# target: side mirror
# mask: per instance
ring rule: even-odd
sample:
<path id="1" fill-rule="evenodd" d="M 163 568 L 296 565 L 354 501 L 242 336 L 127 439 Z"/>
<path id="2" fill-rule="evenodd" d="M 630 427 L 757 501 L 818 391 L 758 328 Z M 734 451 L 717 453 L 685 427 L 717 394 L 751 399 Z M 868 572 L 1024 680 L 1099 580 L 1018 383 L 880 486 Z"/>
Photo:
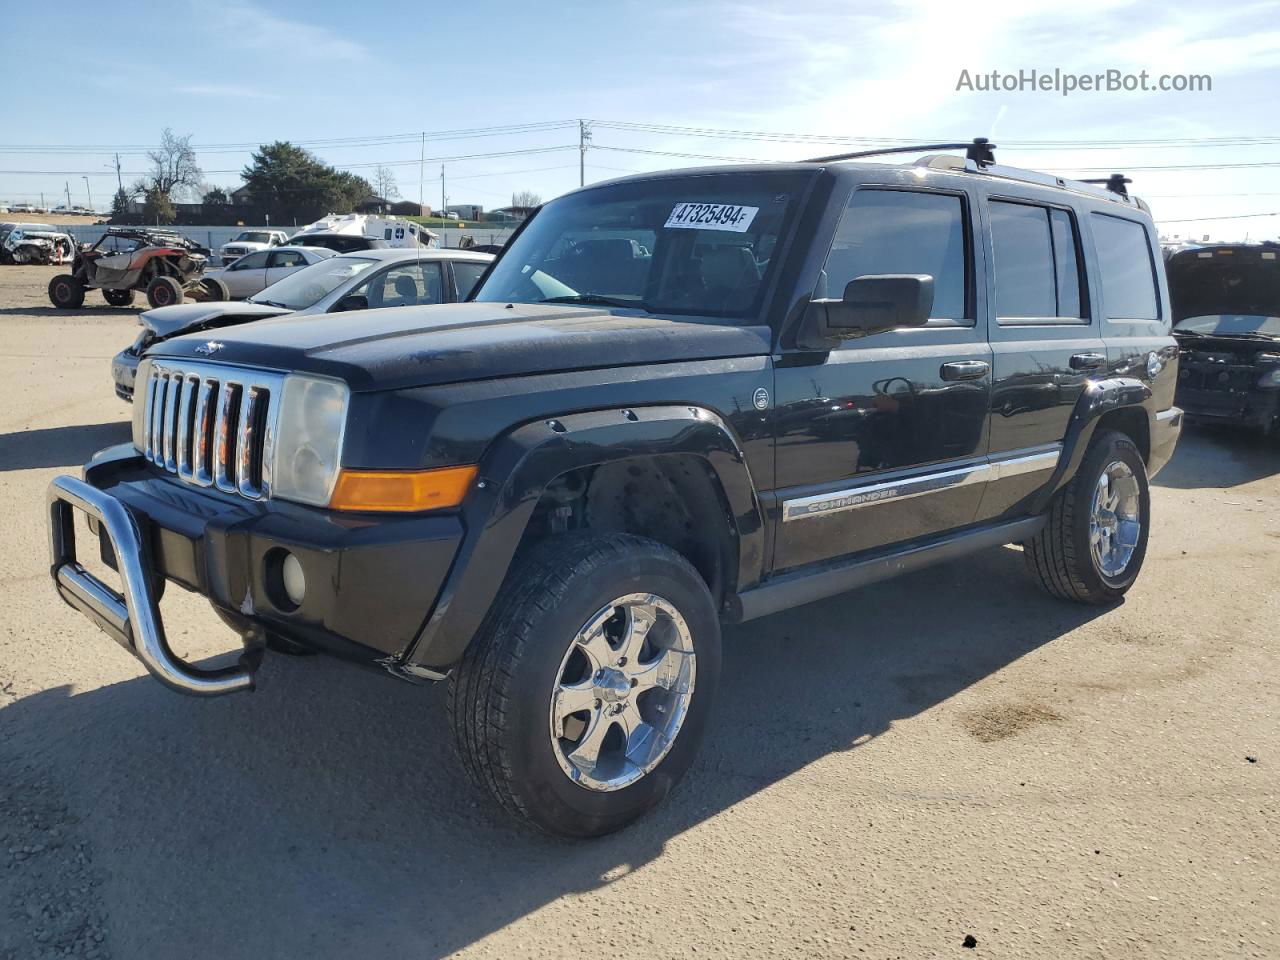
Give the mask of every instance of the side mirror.
<path id="1" fill-rule="evenodd" d="M 339 300 L 333 309 L 336 312 L 355 311 L 368 309 L 369 305 L 368 296 L 361 294 L 348 294 Z"/>
<path id="2" fill-rule="evenodd" d="M 921 327 L 926 324 L 932 311 L 934 292 L 933 278 L 929 275 L 887 275 L 860 276 L 847 283 L 842 299 L 815 299 L 810 302 L 806 318 L 807 339 L 816 338 L 820 340 L 861 338 L 901 328 Z"/>

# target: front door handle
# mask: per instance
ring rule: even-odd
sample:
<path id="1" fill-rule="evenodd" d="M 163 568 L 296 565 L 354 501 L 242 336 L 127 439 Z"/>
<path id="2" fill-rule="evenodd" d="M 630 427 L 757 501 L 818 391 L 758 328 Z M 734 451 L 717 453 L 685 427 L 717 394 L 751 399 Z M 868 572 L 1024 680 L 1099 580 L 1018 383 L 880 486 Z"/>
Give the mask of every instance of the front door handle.
<path id="1" fill-rule="evenodd" d="M 1100 353 L 1082 353 L 1071 356 L 1070 361 L 1070 365 L 1073 370 L 1089 370 L 1098 369 L 1106 365 L 1107 359 L 1105 355 Z"/>
<path id="2" fill-rule="evenodd" d="M 956 381 L 980 379 L 988 374 L 990 367 L 987 362 L 976 360 L 946 362 L 941 366 L 940 375 L 944 381 Z"/>

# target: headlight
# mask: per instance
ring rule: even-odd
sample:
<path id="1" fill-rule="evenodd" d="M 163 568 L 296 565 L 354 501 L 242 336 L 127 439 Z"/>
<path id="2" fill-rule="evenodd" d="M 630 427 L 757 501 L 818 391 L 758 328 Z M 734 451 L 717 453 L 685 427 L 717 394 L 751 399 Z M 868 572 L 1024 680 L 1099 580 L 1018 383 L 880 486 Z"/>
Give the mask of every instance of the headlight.
<path id="1" fill-rule="evenodd" d="M 1260 388 L 1275 388 L 1280 387 L 1280 367 L 1276 367 L 1263 374 L 1256 384 Z"/>
<path id="2" fill-rule="evenodd" d="M 146 397 L 152 364 L 151 359 L 144 359 L 139 363 L 136 373 L 134 384 L 134 396 L 132 422 L 132 438 L 133 444 L 138 451 L 145 451 L 145 431 Z"/>
<path id="3" fill-rule="evenodd" d="M 341 382 L 296 375 L 285 377 L 273 446 L 270 480 L 272 496 L 317 506 L 328 506 L 339 469 L 349 396 L 348 388 Z"/>

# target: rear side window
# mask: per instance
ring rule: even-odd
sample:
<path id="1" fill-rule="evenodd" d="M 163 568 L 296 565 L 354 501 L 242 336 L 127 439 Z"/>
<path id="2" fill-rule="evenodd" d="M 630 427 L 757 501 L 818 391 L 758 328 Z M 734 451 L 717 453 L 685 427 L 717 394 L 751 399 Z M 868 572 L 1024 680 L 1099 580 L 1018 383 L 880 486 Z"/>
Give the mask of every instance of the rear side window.
<path id="1" fill-rule="evenodd" d="M 887 190 L 863 190 L 855 192 L 841 221 L 814 297 L 840 299 L 848 282 L 862 276 L 888 274 L 929 274 L 934 280 L 933 318 L 973 323 L 967 299 L 969 266 L 967 214 L 962 199 L 954 195 Z"/>
<path id="2" fill-rule="evenodd" d="M 1080 320 L 1083 316 L 1076 230 L 1070 214 L 1065 211 L 1020 203 L 992 201 L 989 206 L 993 248 L 996 316 L 1000 322 L 1068 320 Z"/>
<path id="3" fill-rule="evenodd" d="M 1140 320 L 1160 320 L 1154 266 L 1147 231 L 1141 223 L 1094 212 L 1091 216 L 1099 264 L 1104 309 L 1107 319 Z"/>

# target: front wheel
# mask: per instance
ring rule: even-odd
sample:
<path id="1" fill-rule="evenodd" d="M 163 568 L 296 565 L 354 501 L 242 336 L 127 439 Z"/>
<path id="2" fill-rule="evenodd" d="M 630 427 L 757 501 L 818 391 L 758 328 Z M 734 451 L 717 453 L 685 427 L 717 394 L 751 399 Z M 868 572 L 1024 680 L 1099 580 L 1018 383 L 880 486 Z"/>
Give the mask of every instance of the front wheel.
<path id="1" fill-rule="evenodd" d="M 184 293 L 181 284 L 172 277 L 161 275 L 155 277 L 149 284 L 146 291 L 146 295 L 151 308 L 158 308 L 178 304 L 183 301 Z"/>
<path id="2" fill-rule="evenodd" d="M 1094 437 L 1076 475 L 1055 497 L 1044 529 L 1025 545 L 1026 562 L 1046 591 L 1060 598 L 1095 605 L 1113 602 L 1125 593 L 1136 580 L 1145 557 L 1150 521 L 1150 496 L 1147 473 L 1140 452 L 1129 437 L 1113 430 Z"/>
<path id="3" fill-rule="evenodd" d="M 574 534 L 545 540 L 513 567 L 496 604 L 450 679 L 448 703 L 457 754 L 472 779 L 512 814 L 553 835 L 573 838 L 598 837 L 629 825 L 659 803 L 690 767 L 709 713 L 720 670 L 720 631 L 712 596 L 696 570 L 676 552 L 653 541 L 625 534 Z"/>
<path id="4" fill-rule="evenodd" d="M 51 302 L 57 309 L 76 309 L 83 305 L 85 293 L 84 285 L 75 275 L 63 274 L 54 277 L 50 282 L 48 288 L 48 294 Z"/>

